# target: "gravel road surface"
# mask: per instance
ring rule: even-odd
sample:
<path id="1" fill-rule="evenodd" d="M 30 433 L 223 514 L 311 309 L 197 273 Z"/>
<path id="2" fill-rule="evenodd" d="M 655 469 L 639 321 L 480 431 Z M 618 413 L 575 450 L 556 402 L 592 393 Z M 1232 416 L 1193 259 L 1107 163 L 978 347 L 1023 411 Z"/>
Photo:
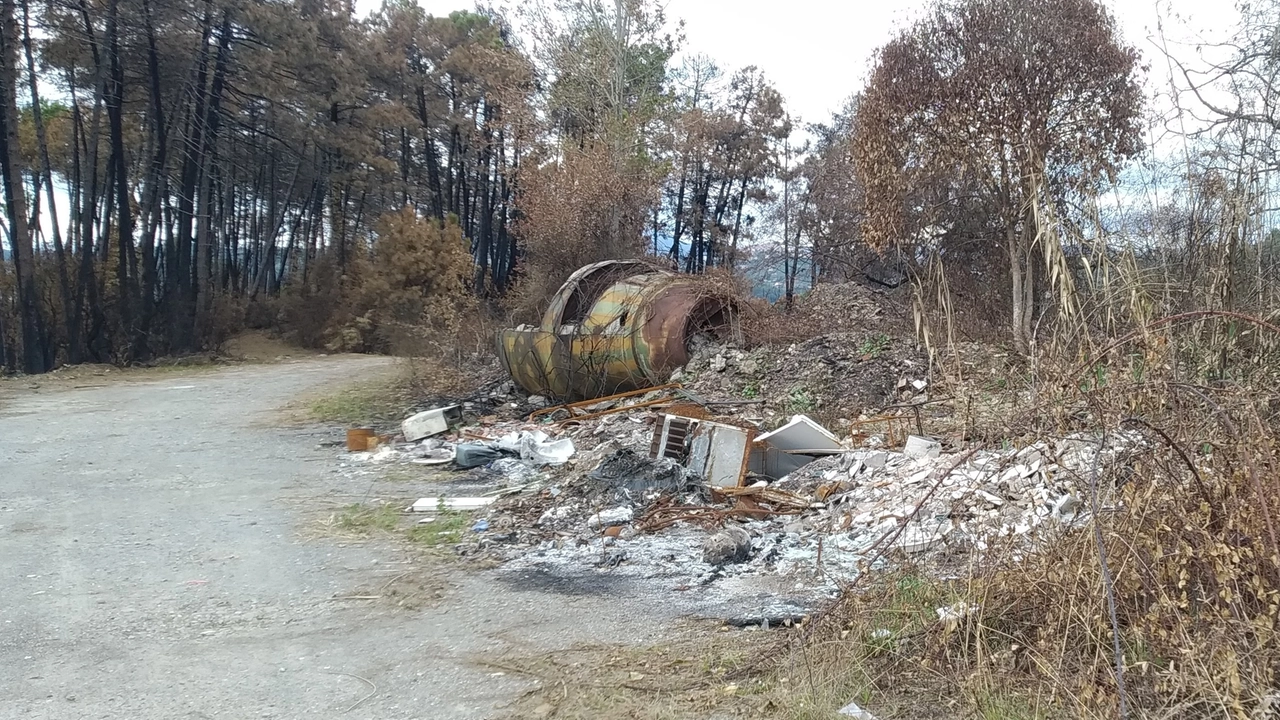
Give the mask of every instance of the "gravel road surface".
<path id="1" fill-rule="evenodd" d="M 537 686 L 527 677 L 482 663 L 594 641 L 639 642 L 655 639 L 664 623 L 659 605 L 640 610 L 607 596 L 544 592 L 497 581 L 496 574 L 422 565 L 410 550 L 393 542 L 353 543 L 315 532 L 316 520 L 346 489 L 336 487 L 335 452 L 317 445 L 331 430 L 279 427 L 277 410 L 301 394 L 329 388 L 389 367 L 385 358 L 324 357 L 279 364 L 156 376 L 94 386 L 53 383 L 34 390 L 22 386 L 0 403 L 0 718 L 164 718 L 498 718 L 515 698 Z M 410 610 L 383 601 L 350 599 L 406 575 L 434 573 L 444 585 L 444 599 Z"/>

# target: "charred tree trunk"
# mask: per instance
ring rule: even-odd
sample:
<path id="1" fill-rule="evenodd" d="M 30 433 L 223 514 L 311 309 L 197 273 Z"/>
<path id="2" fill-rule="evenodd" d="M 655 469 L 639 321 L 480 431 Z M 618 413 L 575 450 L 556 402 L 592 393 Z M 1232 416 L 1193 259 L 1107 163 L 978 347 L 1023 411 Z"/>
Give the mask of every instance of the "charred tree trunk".
<path id="1" fill-rule="evenodd" d="M 128 177 L 128 162 L 125 152 L 123 114 L 124 90 L 124 75 L 119 46 L 119 0 L 109 0 L 106 30 L 110 72 L 109 91 L 106 98 L 111 150 L 111 168 L 114 181 L 118 243 L 117 273 L 120 319 L 123 333 L 128 343 L 124 348 L 124 355 L 129 358 L 144 357 L 147 353 L 146 338 L 134 321 L 134 315 L 139 296 L 136 284 L 136 261 L 131 193 Z"/>
<path id="2" fill-rule="evenodd" d="M 56 193 L 54 188 L 42 102 L 39 94 L 36 68 L 32 46 L 28 0 L 23 0 L 22 42 L 25 56 L 32 107 L 32 118 L 40 159 L 40 165 L 34 185 L 37 198 L 41 185 L 45 188 L 58 276 L 60 298 L 62 302 L 63 323 L 67 325 L 68 345 L 78 344 L 77 330 L 68 323 L 72 316 L 73 298 L 69 279 L 68 260 L 63 241 L 56 203 Z"/>
<path id="3" fill-rule="evenodd" d="M 0 180 L 3 184 L 10 241 L 13 249 L 17 283 L 18 307 L 22 341 L 22 370 L 28 373 L 39 373 L 50 369 L 51 363 L 46 359 L 44 318 L 40 305 L 34 262 L 33 240 L 27 218 L 27 203 L 19 153 L 17 94 L 17 32 L 14 0 L 0 0 L 0 128 Z"/>

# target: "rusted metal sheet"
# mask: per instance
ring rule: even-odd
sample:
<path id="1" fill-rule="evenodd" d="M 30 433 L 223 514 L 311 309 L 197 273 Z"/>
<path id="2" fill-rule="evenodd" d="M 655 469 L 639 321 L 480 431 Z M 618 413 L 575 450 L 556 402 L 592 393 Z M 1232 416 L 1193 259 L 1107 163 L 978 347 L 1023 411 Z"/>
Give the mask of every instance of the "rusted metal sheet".
<path id="1" fill-rule="evenodd" d="M 735 339 L 739 332 L 736 307 L 732 298 L 708 291 L 699 279 L 666 270 L 640 260 L 598 262 L 577 270 L 553 297 L 539 327 L 506 329 L 497 334 L 497 350 L 504 369 L 527 391 L 562 400 L 590 399 L 663 383 L 675 369 L 684 365 L 689 359 L 688 343 L 700 333 L 724 340 Z"/>
<path id="2" fill-rule="evenodd" d="M 677 383 L 629 391 L 594 399 L 557 405 L 536 410 L 530 414 L 528 420 L 533 421 L 542 416 L 547 416 L 562 411 L 568 416 L 558 423 L 564 424 L 586 420 L 626 411 L 670 403 L 671 398 L 667 391 L 679 390 L 682 386 Z M 636 396 L 648 394 L 652 392 L 661 393 L 660 397 L 654 399 L 597 411 L 590 411 L 590 408 L 607 401 L 628 399 Z"/>

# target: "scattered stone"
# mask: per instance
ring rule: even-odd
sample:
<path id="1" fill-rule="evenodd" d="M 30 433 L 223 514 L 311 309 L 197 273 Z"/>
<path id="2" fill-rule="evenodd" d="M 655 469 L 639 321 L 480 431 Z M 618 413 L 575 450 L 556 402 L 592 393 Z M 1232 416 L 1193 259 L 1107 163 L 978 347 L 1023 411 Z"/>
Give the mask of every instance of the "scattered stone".
<path id="1" fill-rule="evenodd" d="M 855 702 L 851 702 L 837 711 L 841 715 L 853 717 L 857 720 L 878 720 L 874 715 L 862 708 Z"/>
<path id="2" fill-rule="evenodd" d="M 921 459 L 937 459 L 941 453 L 941 444 L 934 440 L 919 436 L 911 435 L 908 438 L 903 450 L 903 454 L 910 458 Z"/>
<path id="3" fill-rule="evenodd" d="M 897 544 L 905 552 L 909 554 L 922 553 L 940 546 L 946 539 L 947 535 L 953 530 L 950 522 L 929 526 L 916 526 L 910 527 L 900 536 Z"/>
<path id="4" fill-rule="evenodd" d="M 726 359 L 723 354 L 717 354 L 712 361 L 712 370 L 716 372 L 722 372 L 726 369 L 727 363 Z"/>
<path id="5" fill-rule="evenodd" d="M 624 506 L 601 511 L 590 516 L 587 521 L 588 526 L 594 529 L 605 527 L 624 525 L 630 522 L 634 519 L 634 511 L 629 507 Z"/>
<path id="6" fill-rule="evenodd" d="M 984 490 L 979 489 L 975 492 L 978 495 L 988 503 L 997 507 L 1005 505 L 1005 500 L 995 495 Z"/>
<path id="7" fill-rule="evenodd" d="M 709 564 L 718 565 L 743 562 L 749 557 L 752 547 L 751 537 L 747 531 L 739 527 L 731 526 L 708 537 L 703 546 L 703 561 Z"/>
<path id="8" fill-rule="evenodd" d="M 618 567 L 628 556 L 626 551 L 615 549 L 611 549 L 596 565 L 599 567 L 607 567 L 611 568 Z"/>
<path id="9" fill-rule="evenodd" d="M 870 469 L 879 469 L 884 467 L 888 459 L 888 453 L 881 451 L 867 453 L 861 459 L 864 466 Z"/>

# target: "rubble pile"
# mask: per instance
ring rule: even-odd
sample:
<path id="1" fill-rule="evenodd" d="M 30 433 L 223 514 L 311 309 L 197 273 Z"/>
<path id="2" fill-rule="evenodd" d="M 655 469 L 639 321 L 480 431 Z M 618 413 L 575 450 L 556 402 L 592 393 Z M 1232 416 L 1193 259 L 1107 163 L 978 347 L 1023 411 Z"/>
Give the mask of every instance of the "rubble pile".
<path id="1" fill-rule="evenodd" d="M 526 538 L 528 547 L 507 546 L 503 555 L 514 567 L 551 566 L 574 571 L 605 567 L 680 588 L 703 588 L 731 577 L 766 576 L 785 583 L 788 591 L 807 590 L 811 602 L 831 594 L 874 561 L 891 562 L 908 558 L 943 569 L 978 556 L 997 544 L 1027 552 L 1087 522 L 1087 481 L 1093 463 L 1117 463 L 1139 440 L 1113 434 L 1105 448 L 1089 437 L 1076 437 L 1015 450 L 943 453 L 936 446 L 917 456 L 891 450 L 859 449 L 821 459 L 774 483 L 763 482 L 724 493 L 700 492 L 683 477 L 674 498 L 658 489 L 636 495 L 620 489 L 593 504 L 582 495 L 564 489 L 543 491 L 559 499 L 545 505 Z M 741 503 L 744 498 L 771 493 L 794 500 L 788 504 Z M 518 500 L 507 507 L 496 505 L 491 513 L 518 512 Z M 681 474 L 669 462 L 660 464 L 677 477 Z"/>
<path id="2" fill-rule="evenodd" d="M 1105 448 L 1094 438 L 1079 435 L 1051 443 L 1037 442 L 1020 449 L 966 453 L 942 453 L 936 443 L 912 443 L 920 438 L 910 438 L 903 452 L 860 450 L 815 462 L 774 485 L 819 499 L 826 505 L 814 515 L 810 525 L 817 531 L 844 535 L 855 548 L 868 549 L 905 526 L 892 547 L 911 555 L 936 551 L 983 551 L 1005 539 L 1027 541 L 1054 536 L 1065 528 L 1082 523 L 1087 517 L 1088 479 L 1095 463 L 1111 467 L 1141 443 L 1140 435 L 1108 435 Z"/>
<path id="3" fill-rule="evenodd" d="M 763 415 L 766 419 L 779 413 L 783 417 L 798 412 L 857 416 L 903 400 L 901 390 L 912 382 L 926 379 L 929 364 L 909 331 L 909 314 L 896 292 L 850 282 L 818 285 L 797 300 L 796 308 L 787 316 L 787 326 L 810 328 L 816 335 L 793 343 L 777 344 L 775 338 L 751 349 L 696 342 L 686 365 L 673 379 L 703 397 L 714 399 L 738 398 L 764 401 Z"/>
<path id="4" fill-rule="evenodd" d="M 576 419 L 572 408 L 552 408 L 536 419 L 467 418 L 415 442 L 395 442 L 346 457 L 354 463 L 423 465 L 456 481 L 467 497 L 423 497 L 410 509 L 422 513 L 475 511 L 476 521 L 454 547 L 459 554 L 497 559 L 510 571 L 579 578 L 605 573 L 725 609 L 750 598 L 768 618 L 804 613 L 871 566 L 910 560 L 944 573 L 1000 547 L 1027 553 L 1088 521 L 1088 478 L 1095 463 L 1113 467 L 1141 444 L 1140 436 L 1111 433 L 1104 447 L 1096 438 L 1077 436 L 1015 448 L 963 452 L 927 437 L 911 436 L 893 449 L 878 435 L 855 448 L 801 414 L 772 433 L 757 432 L 743 415 L 725 416 L 689 403 L 673 389 L 591 404 L 590 409 L 607 414 Z M 407 428 L 422 433 L 427 420 L 416 416 Z M 668 414 L 674 408 L 703 418 Z"/>
<path id="5" fill-rule="evenodd" d="M 843 413 L 846 417 L 877 412 L 890 404 L 927 399 L 928 361 L 913 339 L 865 330 L 830 333 L 785 347 L 763 347 L 749 350 L 711 346 L 698 349 L 686 369 L 672 378 L 700 396 L 712 399 L 739 398 L 763 401 L 762 417 L 767 418 L 802 412 L 828 415 Z"/>
<path id="6" fill-rule="evenodd" d="M 798 302 L 796 310 L 798 314 L 819 318 L 828 331 L 841 332 L 849 330 L 857 331 L 877 327 L 903 325 L 910 316 L 908 310 L 909 294 L 902 291 L 895 292 L 888 289 L 869 286 L 858 282 L 820 283 L 811 288 Z"/>

